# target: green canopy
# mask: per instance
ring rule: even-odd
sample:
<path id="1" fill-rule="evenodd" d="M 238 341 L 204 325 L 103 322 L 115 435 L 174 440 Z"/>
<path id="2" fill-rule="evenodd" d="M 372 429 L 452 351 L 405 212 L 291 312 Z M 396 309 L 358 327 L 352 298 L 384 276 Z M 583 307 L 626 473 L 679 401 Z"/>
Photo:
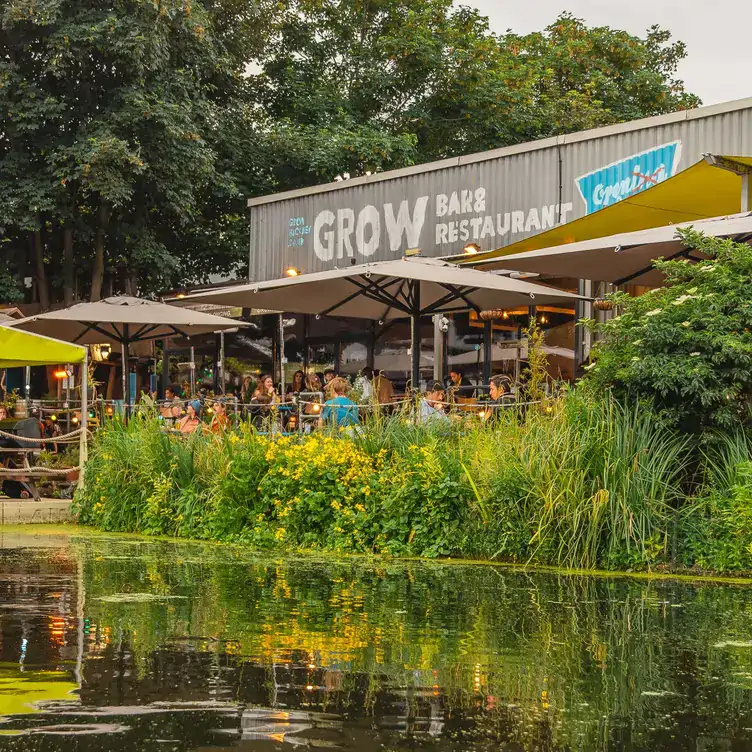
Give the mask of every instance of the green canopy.
<path id="1" fill-rule="evenodd" d="M 84 362 L 86 354 L 85 348 L 47 337 L 0 325 L 0 368 L 8 368 L 41 365 L 53 365 Z"/>

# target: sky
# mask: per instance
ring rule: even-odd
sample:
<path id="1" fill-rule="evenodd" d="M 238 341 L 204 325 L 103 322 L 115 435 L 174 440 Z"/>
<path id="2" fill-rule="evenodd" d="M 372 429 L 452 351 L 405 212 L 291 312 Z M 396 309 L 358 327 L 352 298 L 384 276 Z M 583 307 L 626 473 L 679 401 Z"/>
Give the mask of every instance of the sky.
<path id="1" fill-rule="evenodd" d="M 584 20 L 590 25 L 606 25 L 643 36 L 647 28 L 656 24 L 671 31 L 673 38 L 684 41 L 687 46 L 687 57 L 680 66 L 678 77 L 684 80 L 686 89 L 700 97 L 705 105 L 752 97 L 752 43 L 745 39 L 746 32 L 752 25 L 752 2 L 748 0 L 515 0 L 459 0 L 459 4 L 474 6 L 489 18 L 492 30 L 500 34 L 509 29 L 521 34 L 543 29 L 565 10 Z"/>

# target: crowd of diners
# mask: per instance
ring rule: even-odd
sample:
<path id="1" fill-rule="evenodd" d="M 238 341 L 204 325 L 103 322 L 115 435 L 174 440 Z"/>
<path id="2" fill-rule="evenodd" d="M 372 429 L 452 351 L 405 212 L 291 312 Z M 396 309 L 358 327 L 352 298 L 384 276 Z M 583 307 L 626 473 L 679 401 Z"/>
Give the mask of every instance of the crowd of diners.
<path id="1" fill-rule="evenodd" d="M 166 388 L 164 401 L 159 405 L 160 416 L 167 428 L 187 435 L 199 430 L 217 434 L 223 432 L 233 424 L 227 410 L 249 420 L 260 430 L 284 431 L 313 429 L 330 425 L 350 430 L 360 425 L 362 418 L 378 406 L 380 410 L 388 413 L 407 401 L 417 404 L 413 419 L 418 423 L 436 425 L 449 422 L 457 407 L 470 409 L 469 405 L 480 405 L 479 415 L 490 420 L 502 410 L 515 403 L 515 389 L 511 378 L 504 374 L 493 376 L 487 386 L 474 385 L 457 370 L 451 370 L 446 385 L 440 381 L 431 381 L 415 403 L 415 396 L 399 397 L 385 373 L 365 367 L 352 382 L 330 370 L 308 373 L 298 369 L 283 391 L 279 390 L 271 374 L 263 374 L 256 380 L 246 376 L 239 394 L 229 397 L 212 398 L 202 390 L 195 396 L 185 396 L 185 390 L 175 383 Z"/>

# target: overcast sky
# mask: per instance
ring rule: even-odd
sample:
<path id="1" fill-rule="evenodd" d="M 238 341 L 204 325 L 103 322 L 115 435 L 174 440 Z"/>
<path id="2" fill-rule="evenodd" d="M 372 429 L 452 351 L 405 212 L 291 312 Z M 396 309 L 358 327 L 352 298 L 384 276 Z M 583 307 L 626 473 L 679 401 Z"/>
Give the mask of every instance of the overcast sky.
<path id="1" fill-rule="evenodd" d="M 752 2 L 748 0 L 515 0 L 459 0 L 459 4 L 475 6 L 490 19 L 492 31 L 503 32 L 510 28 L 517 33 L 527 33 L 541 29 L 553 21 L 560 12 L 566 10 L 583 19 L 590 25 L 606 25 L 642 36 L 650 25 L 657 24 L 671 31 L 674 38 L 685 41 L 689 54 L 679 69 L 679 77 L 685 81 L 686 89 L 700 96 L 704 104 L 713 104 L 752 96 L 752 43 L 745 39 L 746 30 L 752 26 Z"/>

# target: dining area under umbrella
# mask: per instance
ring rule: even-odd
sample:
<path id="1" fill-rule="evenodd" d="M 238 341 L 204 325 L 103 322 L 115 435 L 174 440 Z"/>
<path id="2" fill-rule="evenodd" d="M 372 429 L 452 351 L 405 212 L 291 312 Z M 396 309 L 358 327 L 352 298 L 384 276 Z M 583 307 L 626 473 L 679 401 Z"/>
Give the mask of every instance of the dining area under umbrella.
<path id="1" fill-rule="evenodd" d="M 82 302 L 67 308 L 47 312 L 5 323 L 5 326 L 54 338 L 79 345 L 107 344 L 120 346 L 122 355 L 123 394 L 126 407 L 131 403 L 130 387 L 127 375 L 129 371 L 129 348 L 131 344 L 175 336 L 188 337 L 224 331 L 244 325 L 235 320 L 132 296 L 116 296 L 93 302 Z"/>
<path id="2" fill-rule="evenodd" d="M 466 268 L 438 259 L 413 256 L 395 260 L 369 263 L 307 274 L 297 274 L 269 281 L 242 284 L 194 294 L 175 302 L 179 304 L 207 303 L 274 310 L 293 313 L 384 321 L 406 318 L 411 320 L 411 376 L 413 385 L 419 383 L 420 349 L 420 316 L 499 308 L 543 305 L 580 300 L 581 296 L 575 293 L 502 275 Z"/>

